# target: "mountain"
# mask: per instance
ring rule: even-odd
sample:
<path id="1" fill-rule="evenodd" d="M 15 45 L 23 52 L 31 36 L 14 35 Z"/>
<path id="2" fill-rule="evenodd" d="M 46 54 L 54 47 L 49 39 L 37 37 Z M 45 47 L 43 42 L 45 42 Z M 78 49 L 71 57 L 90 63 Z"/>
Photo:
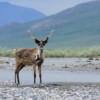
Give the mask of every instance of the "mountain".
<path id="1" fill-rule="evenodd" d="M 49 48 L 79 48 L 95 46 L 100 46 L 100 27 L 99 29 L 100 23 L 100 0 L 97 0 L 93 2 L 90 2 L 78 5 L 74 7 L 63 11 L 51 16 L 41 19 L 37 21 L 34 21 L 23 24 L 17 23 L 12 23 L 8 25 L 1 27 L 0 28 L 0 37 L 3 37 L 1 38 L 0 39 L 0 46 L 11 48 L 32 48 L 35 46 L 36 46 L 34 42 L 30 38 L 28 34 L 27 33 L 28 30 L 30 30 L 33 36 L 38 38 L 41 39 L 45 39 L 46 36 L 48 36 L 51 29 L 54 29 L 55 31 L 53 35 L 50 39 L 46 47 Z"/>
<path id="2" fill-rule="evenodd" d="M 0 26 L 1 26 L 14 22 L 24 23 L 27 22 L 37 20 L 44 17 L 46 16 L 42 13 L 36 10 L 29 8 L 22 7 L 10 4 L 11 3 L 4 2 L 0 2 Z"/>

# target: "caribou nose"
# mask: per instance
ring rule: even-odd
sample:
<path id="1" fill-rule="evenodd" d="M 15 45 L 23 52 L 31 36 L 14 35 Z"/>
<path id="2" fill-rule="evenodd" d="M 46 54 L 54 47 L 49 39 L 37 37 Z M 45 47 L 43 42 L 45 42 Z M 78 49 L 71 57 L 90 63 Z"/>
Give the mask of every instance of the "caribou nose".
<path id="1" fill-rule="evenodd" d="M 41 47 L 41 51 L 43 48 L 44 47 Z"/>

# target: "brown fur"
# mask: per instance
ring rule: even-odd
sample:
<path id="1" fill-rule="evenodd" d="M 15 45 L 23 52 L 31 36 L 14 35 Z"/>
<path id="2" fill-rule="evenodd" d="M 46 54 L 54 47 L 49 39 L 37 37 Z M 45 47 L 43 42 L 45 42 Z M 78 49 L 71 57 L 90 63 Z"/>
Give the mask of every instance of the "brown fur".
<path id="1" fill-rule="evenodd" d="M 16 55 L 15 53 L 16 57 L 15 55 L 16 61 L 16 63 L 18 64 L 22 63 L 21 64 L 27 65 L 31 65 L 39 58 L 37 58 L 39 54 L 38 53 L 38 48 L 33 48 L 35 49 L 22 49 L 16 50 Z"/>

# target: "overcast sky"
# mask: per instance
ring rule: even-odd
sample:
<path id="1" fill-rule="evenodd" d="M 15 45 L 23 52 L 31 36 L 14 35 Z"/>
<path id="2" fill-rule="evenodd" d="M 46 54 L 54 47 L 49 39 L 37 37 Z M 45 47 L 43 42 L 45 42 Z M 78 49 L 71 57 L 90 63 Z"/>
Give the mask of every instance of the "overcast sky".
<path id="1" fill-rule="evenodd" d="M 70 8 L 78 4 L 91 1 L 95 1 L 93 0 L 0 0 L 0 2 L 8 2 L 13 4 L 22 6 L 35 9 L 42 12 L 47 15 L 51 15 L 59 12 L 65 9 Z"/>

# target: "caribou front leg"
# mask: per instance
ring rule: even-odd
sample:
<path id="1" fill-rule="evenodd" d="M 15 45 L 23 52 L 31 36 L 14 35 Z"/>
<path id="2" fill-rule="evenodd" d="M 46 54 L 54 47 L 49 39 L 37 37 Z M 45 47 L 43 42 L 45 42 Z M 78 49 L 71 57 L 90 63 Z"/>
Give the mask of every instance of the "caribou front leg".
<path id="1" fill-rule="evenodd" d="M 38 64 L 38 69 L 40 81 L 40 86 L 42 84 L 42 80 L 41 77 L 42 77 L 41 72 L 41 68 L 42 64 L 40 64 L 39 66 Z"/>
<path id="2" fill-rule="evenodd" d="M 34 86 L 36 83 L 36 64 L 33 65 L 34 75 Z"/>

